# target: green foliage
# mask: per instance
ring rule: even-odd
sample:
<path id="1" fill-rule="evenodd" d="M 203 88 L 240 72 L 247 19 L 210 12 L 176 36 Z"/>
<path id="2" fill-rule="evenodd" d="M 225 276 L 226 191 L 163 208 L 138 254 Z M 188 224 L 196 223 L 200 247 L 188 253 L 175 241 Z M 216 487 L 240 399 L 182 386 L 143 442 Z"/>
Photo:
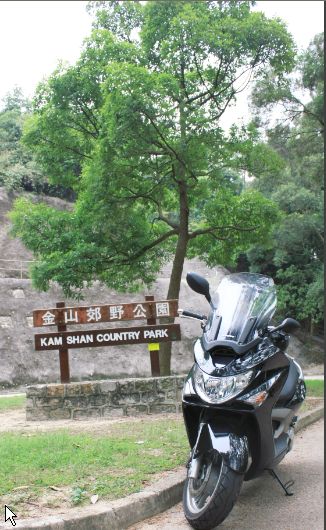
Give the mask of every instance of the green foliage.
<path id="1" fill-rule="evenodd" d="M 88 3 L 87 7 L 88 13 L 96 13 L 96 19 L 94 23 L 94 27 L 108 30 L 122 40 L 132 41 L 132 32 L 137 29 L 141 25 L 143 18 L 143 7 L 138 0 L 131 1 L 125 1 L 115 0 L 108 2 L 104 0 L 92 1 Z"/>
<path id="2" fill-rule="evenodd" d="M 4 186 L 8 189 L 15 189 L 31 187 L 39 185 L 44 179 L 44 178 L 32 155 L 26 151 L 20 143 L 23 125 L 26 118 L 28 103 L 24 98 L 20 89 L 16 88 L 3 99 L 3 107 L 0 113 L 0 186 Z"/>
<path id="3" fill-rule="evenodd" d="M 279 94 L 276 99 L 271 91 L 261 92 L 262 85 L 257 85 L 255 94 L 257 106 L 264 108 L 278 101 L 283 101 L 286 106 L 291 101 L 291 107 L 285 107 L 291 112 L 296 112 L 293 126 L 280 123 L 267 131 L 269 146 L 283 159 L 284 170 L 276 172 L 274 180 L 261 173 L 253 186 L 263 192 L 265 196 L 273 199 L 283 213 L 282 221 L 274 234 L 274 243 L 267 248 L 253 247 L 247 255 L 253 270 L 260 272 L 272 272 L 278 283 L 279 301 L 279 312 L 296 317 L 308 326 L 312 323 L 320 323 L 323 319 L 323 247 L 324 243 L 323 228 L 323 143 L 322 138 L 323 118 L 319 106 L 319 99 L 322 92 L 321 82 L 322 78 L 321 69 L 323 58 L 321 47 L 322 35 L 317 35 L 312 42 L 307 51 L 300 55 L 298 64 L 300 75 L 296 82 L 296 88 L 309 89 L 310 101 L 303 106 L 293 92 L 294 88 L 288 80 L 288 94 Z"/>
<path id="4" fill-rule="evenodd" d="M 3 100 L 3 107 L 0 113 L 0 186 L 4 186 L 7 190 L 21 190 L 30 191 L 67 198 L 71 198 L 71 191 L 59 185 L 51 185 L 48 181 L 35 156 L 21 141 L 23 129 L 32 118 L 30 104 L 23 96 L 21 89 L 15 88 L 12 92 L 8 93 Z"/>
<path id="5" fill-rule="evenodd" d="M 317 135 L 323 132 L 324 128 L 324 94 L 323 90 L 324 76 L 324 52 L 323 48 L 324 38 L 324 33 L 317 34 L 306 51 L 298 55 L 296 63 L 296 68 L 299 76 L 295 77 L 286 75 L 279 76 L 277 72 L 274 68 L 266 69 L 265 74 L 255 85 L 252 96 L 253 107 L 256 111 L 257 119 L 267 127 L 270 119 L 270 112 L 274 109 L 276 104 L 281 104 L 282 118 L 282 122 L 287 121 L 288 124 L 295 123 L 296 125 L 300 122 L 310 129 L 310 136 Z M 305 90 L 310 92 L 310 101 L 305 104 Z"/>
<path id="6" fill-rule="evenodd" d="M 324 307 L 323 300 L 323 266 L 316 267 L 316 271 L 310 266 L 305 268 L 301 266 L 290 265 L 289 267 L 277 269 L 277 278 L 281 284 L 278 286 L 279 302 L 278 309 L 280 313 L 291 315 L 302 321 L 314 322 L 317 323 L 323 320 Z"/>
<path id="7" fill-rule="evenodd" d="M 90 283 L 97 278 L 118 290 L 137 290 L 140 281 L 149 283 L 153 281 L 157 272 L 154 257 L 163 253 L 159 248 L 153 249 L 153 263 L 141 253 L 138 258 L 130 248 L 131 261 L 125 248 L 125 237 L 136 245 L 139 238 L 139 230 L 143 230 L 143 220 L 140 214 L 137 219 L 131 217 L 128 208 L 117 205 L 114 212 L 103 202 L 90 205 L 91 209 L 87 211 L 77 208 L 75 212 L 60 211 L 42 204 L 34 204 L 23 198 L 16 201 L 14 210 L 11 215 L 15 235 L 21 238 L 25 245 L 35 253 L 37 261 L 33 266 L 32 275 L 34 286 L 41 290 L 48 290 L 51 281 L 57 281 L 67 294 L 80 298 L 86 281 Z M 108 227 L 102 220 L 111 214 L 113 222 Z"/>
<path id="8" fill-rule="evenodd" d="M 21 88 L 16 86 L 16 87 L 6 94 L 2 100 L 2 104 L 3 110 L 8 111 L 18 111 L 23 112 L 28 110 L 30 105 L 28 101 L 24 96 Z"/>
<path id="9" fill-rule="evenodd" d="M 200 256 L 209 266 L 213 266 L 217 263 L 222 263 L 227 266 L 233 265 L 240 251 L 246 251 L 248 246 L 258 242 L 267 243 L 270 229 L 278 220 L 278 211 L 275 205 L 257 192 L 252 190 L 236 195 L 227 189 L 217 193 L 216 187 L 210 186 L 211 198 L 203 207 L 201 220 L 193 234 L 195 237 L 190 241 L 188 257 Z M 214 227 L 214 230 L 210 229 L 207 227 Z M 240 225 L 242 230 L 237 229 Z"/>
<path id="10" fill-rule="evenodd" d="M 112 60 L 122 62 L 126 60 L 135 60 L 135 53 L 134 48 L 131 44 L 118 42 L 112 34 L 105 30 L 94 30 L 89 38 L 85 40 L 84 48 L 78 61 L 74 66 L 59 65 L 49 79 L 39 84 L 33 102 L 33 114 L 25 125 L 24 130 L 23 141 L 35 154 L 36 159 L 43 168 L 52 183 L 74 188 L 77 192 L 83 166 L 87 161 L 92 159 L 92 152 L 100 135 L 101 125 L 100 110 L 103 104 L 102 85 L 107 77 L 107 66 Z"/>
<path id="11" fill-rule="evenodd" d="M 74 487 L 76 488 L 73 488 L 71 496 L 71 503 L 76 506 L 82 503 L 86 496 L 86 490 L 83 489 L 79 487 Z"/>

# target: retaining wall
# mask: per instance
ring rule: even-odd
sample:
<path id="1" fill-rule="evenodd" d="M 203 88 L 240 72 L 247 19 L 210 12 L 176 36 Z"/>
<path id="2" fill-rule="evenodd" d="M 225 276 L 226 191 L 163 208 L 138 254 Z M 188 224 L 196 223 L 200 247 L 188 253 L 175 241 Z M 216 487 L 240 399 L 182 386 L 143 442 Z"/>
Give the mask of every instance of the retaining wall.
<path id="1" fill-rule="evenodd" d="M 63 384 L 53 384 L 29 386 L 26 391 L 26 414 L 27 420 L 83 419 L 88 418 L 133 416 L 137 414 L 147 414 L 165 412 L 181 412 L 181 396 L 185 375 L 165 377 L 112 380 Z"/>

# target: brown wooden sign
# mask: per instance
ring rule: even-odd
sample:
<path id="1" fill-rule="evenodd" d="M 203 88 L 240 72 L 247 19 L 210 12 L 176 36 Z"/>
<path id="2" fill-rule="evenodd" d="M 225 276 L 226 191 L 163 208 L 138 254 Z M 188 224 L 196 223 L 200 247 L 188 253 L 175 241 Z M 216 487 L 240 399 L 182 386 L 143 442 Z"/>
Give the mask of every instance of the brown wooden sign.
<path id="1" fill-rule="evenodd" d="M 97 347 L 131 344 L 166 342 L 181 340 L 180 324 L 168 324 L 166 325 L 158 325 L 110 329 L 102 329 L 83 331 L 70 331 L 54 333 L 35 334 L 35 350 L 39 351 L 46 350 L 53 350 L 61 348 L 70 348 Z"/>
<path id="2" fill-rule="evenodd" d="M 157 319 L 173 318 L 178 316 L 178 300 L 171 300 L 155 301 L 153 296 L 147 295 L 145 301 L 125 304 L 95 305 L 75 307 L 66 307 L 64 302 L 58 302 L 55 308 L 33 310 L 33 323 L 35 327 L 57 326 L 57 332 L 35 334 L 35 351 L 54 350 L 59 350 L 60 374 L 61 382 L 66 383 L 70 381 L 69 348 L 99 347 L 116 345 L 139 344 L 147 344 L 150 352 L 151 370 L 153 376 L 160 376 L 159 355 L 159 343 L 181 340 L 180 324 L 156 325 Z M 91 329 L 84 331 L 67 331 L 67 325 L 74 324 L 95 324 L 103 322 L 115 322 L 127 320 L 139 320 L 146 319 L 148 325 L 138 327 L 101 329 Z"/>
<path id="3" fill-rule="evenodd" d="M 100 322 L 114 322 L 126 320 L 148 319 L 152 319 L 178 316 L 177 310 L 178 308 L 178 300 L 149 301 L 125 304 L 95 305 L 76 307 L 69 307 L 45 309 L 38 309 L 33 311 L 33 323 L 34 327 L 39 327 L 78 324 L 92 324 Z"/>

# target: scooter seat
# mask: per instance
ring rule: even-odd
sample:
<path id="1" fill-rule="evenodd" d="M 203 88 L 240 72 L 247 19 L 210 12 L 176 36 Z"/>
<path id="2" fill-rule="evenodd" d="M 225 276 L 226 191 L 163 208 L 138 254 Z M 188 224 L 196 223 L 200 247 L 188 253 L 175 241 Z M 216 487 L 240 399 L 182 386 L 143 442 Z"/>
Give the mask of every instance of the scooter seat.
<path id="1" fill-rule="evenodd" d="M 291 400 L 295 393 L 298 381 L 299 372 L 295 364 L 291 358 L 290 363 L 288 376 L 279 396 L 276 406 L 285 405 Z"/>

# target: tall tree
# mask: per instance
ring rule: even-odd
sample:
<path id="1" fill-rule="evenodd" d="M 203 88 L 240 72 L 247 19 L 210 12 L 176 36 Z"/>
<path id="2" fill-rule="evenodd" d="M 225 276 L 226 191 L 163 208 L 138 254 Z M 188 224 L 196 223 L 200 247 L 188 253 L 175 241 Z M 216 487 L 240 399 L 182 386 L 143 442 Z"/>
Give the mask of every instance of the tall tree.
<path id="1" fill-rule="evenodd" d="M 293 42 L 280 20 L 269 20 L 261 13 L 251 12 L 251 2 L 227 1 L 172 1 L 140 3 L 110 1 L 92 3 L 96 16 L 95 27 L 76 66 L 54 74 L 46 85 L 39 90 L 33 120 L 25 136 L 53 176 L 71 180 L 79 194 L 74 214 L 60 213 L 21 202 L 17 204 L 13 217 L 16 233 L 40 257 L 32 275 L 37 286 L 46 290 L 50 280 L 57 280 L 69 294 L 82 289 L 85 280 L 91 281 L 96 277 L 115 288 L 125 289 L 153 281 L 162 264 L 172 257 L 173 264 L 167 298 L 178 298 L 185 256 L 199 256 L 210 265 L 231 263 L 239 251 L 255 241 L 264 240 L 277 216 L 275 206 L 256 191 L 239 191 L 238 183 L 231 178 L 233 172 L 245 168 L 255 171 L 255 153 L 261 157 L 262 151 L 256 129 L 233 126 L 228 134 L 221 128 L 220 119 L 251 79 L 263 77 L 267 67 L 272 66 L 277 78 L 292 69 L 294 55 Z M 162 373 L 169 373 L 171 349 L 164 347 L 160 360 Z M 58 169 L 60 161 L 64 164 L 66 157 L 69 163 Z M 274 163 L 273 158 L 267 158 L 265 165 Z"/>
<path id="2" fill-rule="evenodd" d="M 313 40 L 306 51 L 299 56 L 297 66 L 298 75 L 294 78 L 284 80 L 285 89 L 276 94 L 275 90 L 263 83 L 257 84 L 254 94 L 254 100 L 259 114 L 263 112 L 266 118 L 266 106 L 272 110 L 276 103 L 283 103 L 287 113 L 282 115 L 280 123 L 267 130 L 270 146 L 278 152 L 285 162 L 285 169 L 279 172 L 272 181 L 265 177 L 257 179 L 254 186 L 276 202 L 283 213 L 283 220 L 274 235 L 274 241 L 267 250 L 257 246 L 248 253 L 252 269 L 262 272 L 271 271 L 277 280 L 280 299 L 280 310 L 299 319 L 313 332 L 316 324 L 321 323 L 323 319 L 323 252 L 324 244 L 323 221 L 323 66 L 324 59 L 322 44 L 324 34 L 318 34 Z M 309 91 L 309 98 L 303 91 Z"/>

